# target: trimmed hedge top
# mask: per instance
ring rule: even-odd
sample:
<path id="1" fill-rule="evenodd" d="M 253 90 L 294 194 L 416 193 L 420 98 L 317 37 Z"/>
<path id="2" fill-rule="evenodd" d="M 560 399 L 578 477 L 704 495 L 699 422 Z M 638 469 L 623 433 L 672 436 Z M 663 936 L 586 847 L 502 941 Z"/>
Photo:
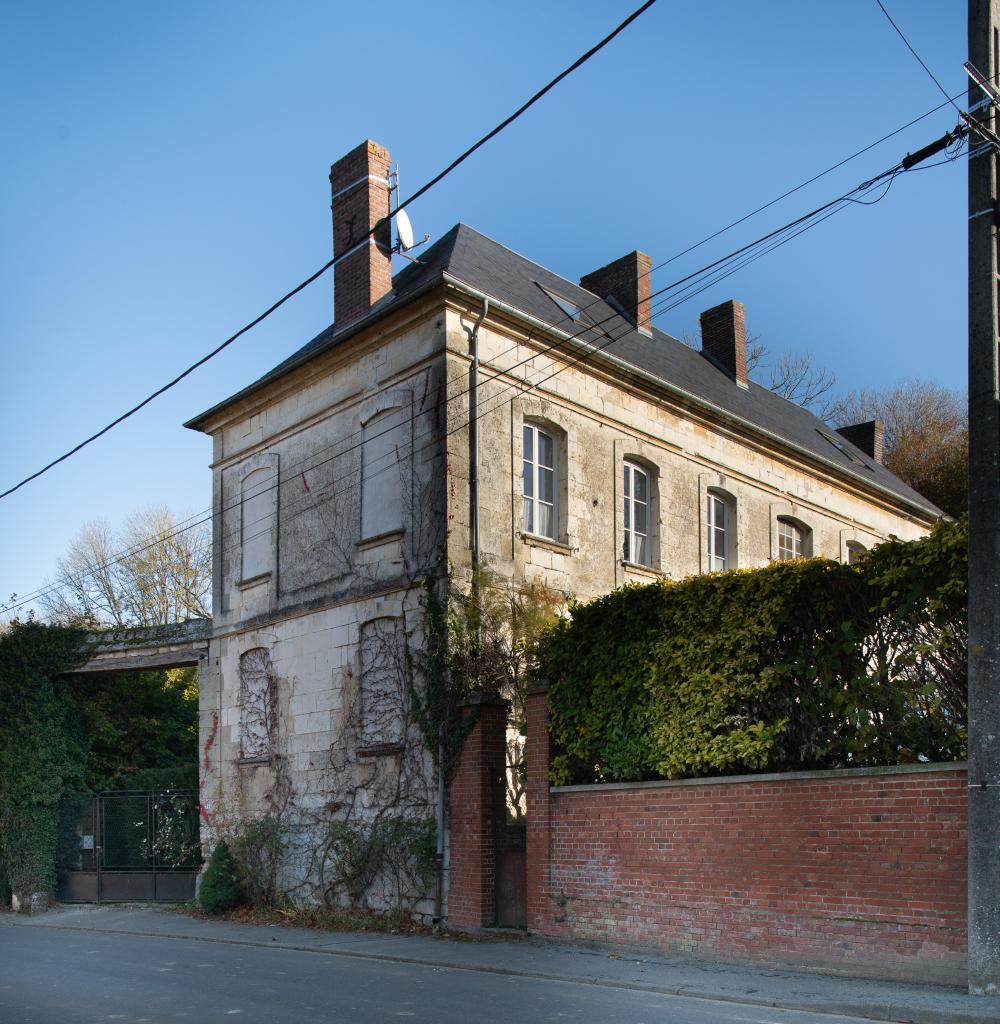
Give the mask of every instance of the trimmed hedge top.
<path id="1" fill-rule="evenodd" d="M 819 558 L 775 563 L 766 567 L 625 587 L 585 605 L 578 605 L 543 638 L 538 653 L 538 676 L 549 681 L 550 728 L 557 748 L 551 779 L 559 784 L 689 777 L 744 772 L 884 765 L 965 757 L 966 532 L 964 523 L 939 524 L 928 538 L 908 543 L 893 540 L 877 547 L 854 567 Z"/>

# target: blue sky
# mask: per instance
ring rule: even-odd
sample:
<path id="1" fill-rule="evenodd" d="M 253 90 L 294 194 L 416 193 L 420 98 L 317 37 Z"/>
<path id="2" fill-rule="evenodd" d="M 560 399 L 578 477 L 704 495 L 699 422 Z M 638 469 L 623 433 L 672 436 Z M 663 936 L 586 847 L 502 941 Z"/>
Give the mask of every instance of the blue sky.
<path id="1" fill-rule="evenodd" d="M 329 164 L 368 136 L 391 148 L 407 196 L 621 20 L 638 0 L 438 3 L 96 2 L 7 5 L 0 40 L 3 184 L 0 190 L 0 491 L 41 466 L 191 363 L 330 258 Z M 658 263 L 943 101 L 872 0 L 683 3 L 661 0 L 635 25 L 409 210 L 417 233 L 437 238 L 460 219 L 572 280 L 638 247 Z M 656 321 L 664 331 L 697 336 L 698 312 L 732 296 L 746 303 L 748 327 L 775 352 L 808 352 L 837 373 L 840 388 L 880 387 L 914 375 L 964 389 L 966 368 L 965 163 L 961 161 L 901 177 L 877 206 L 852 208 Z M 0 598 L 40 587 L 83 521 L 102 518 L 116 524 L 141 505 L 161 502 L 188 513 L 209 508 L 211 441 L 179 424 L 259 376 L 331 322 L 333 282 L 325 276 L 259 328 L 123 426 L 0 503 Z M 955 125 L 949 107 L 653 276 L 660 287 L 870 178 Z M 950 94 L 965 89 L 965 3 L 886 0 L 889 10 Z"/>

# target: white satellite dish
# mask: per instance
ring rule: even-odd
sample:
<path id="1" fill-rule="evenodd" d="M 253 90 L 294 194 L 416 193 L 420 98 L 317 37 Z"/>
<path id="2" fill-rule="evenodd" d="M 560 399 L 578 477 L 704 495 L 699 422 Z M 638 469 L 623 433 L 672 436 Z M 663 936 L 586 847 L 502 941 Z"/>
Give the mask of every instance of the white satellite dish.
<path id="1" fill-rule="evenodd" d="M 405 211 L 401 209 L 396 211 L 395 216 L 397 232 L 397 239 L 400 250 L 404 252 L 414 246 L 414 237 L 412 225 Z"/>

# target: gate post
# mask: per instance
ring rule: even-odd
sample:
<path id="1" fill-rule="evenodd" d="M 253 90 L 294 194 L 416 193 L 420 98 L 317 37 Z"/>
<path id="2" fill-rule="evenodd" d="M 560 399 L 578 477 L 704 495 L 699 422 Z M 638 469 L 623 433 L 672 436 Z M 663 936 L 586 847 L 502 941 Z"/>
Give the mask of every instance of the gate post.
<path id="1" fill-rule="evenodd" d="M 550 892 L 550 794 L 549 771 L 551 756 L 551 740 L 548 727 L 547 681 L 535 680 L 529 687 L 526 702 L 526 842 L 527 930 L 545 934 L 548 930 L 551 909 Z"/>
<path id="2" fill-rule="evenodd" d="M 466 720 L 475 716 L 475 722 L 464 742 L 456 771 L 449 788 L 449 857 L 447 918 L 450 924 L 462 927 L 479 928 L 494 924 L 496 919 L 496 848 L 499 831 L 506 818 L 505 786 L 507 702 L 496 696 L 481 693 L 471 695 L 462 709 Z"/>

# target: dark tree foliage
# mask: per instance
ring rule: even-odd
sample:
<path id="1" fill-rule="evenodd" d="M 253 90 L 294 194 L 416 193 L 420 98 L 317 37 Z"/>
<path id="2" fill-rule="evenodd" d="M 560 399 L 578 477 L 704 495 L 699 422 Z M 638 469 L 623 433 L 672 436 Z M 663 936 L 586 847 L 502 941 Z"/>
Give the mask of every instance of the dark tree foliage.
<path id="1" fill-rule="evenodd" d="M 876 548 L 856 567 L 821 559 L 776 563 L 761 569 L 712 574 L 679 581 L 627 587 L 573 610 L 544 637 L 538 655 L 538 673 L 549 682 L 550 726 L 558 752 L 552 778 L 559 783 L 690 777 L 745 772 L 878 765 L 960 759 L 965 753 L 966 528 L 963 523 L 942 523 L 925 539 L 906 543 L 894 540 Z"/>
<path id="2" fill-rule="evenodd" d="M 197 789 L 197 673 L 195 669 L 178 670 L 105 674 L 77 677 L 72 696 L 86 741 L 85 783 L 88 789 Z"/>
<path id="3" fill-rule="evenodd" d="M 0 877 L 6 876 L 11 890 L 26 899 L 34 892 L 52 891 L 59 800 L 70 793 L 125 788 L 197 788 L 197 696 L 195 675 L 191 671 L 109 674 L 66 674 L 88 660 L 91 641 L 83 628 L 43 624 L 30 619 L 11 623 L 0 634 Z"/>

